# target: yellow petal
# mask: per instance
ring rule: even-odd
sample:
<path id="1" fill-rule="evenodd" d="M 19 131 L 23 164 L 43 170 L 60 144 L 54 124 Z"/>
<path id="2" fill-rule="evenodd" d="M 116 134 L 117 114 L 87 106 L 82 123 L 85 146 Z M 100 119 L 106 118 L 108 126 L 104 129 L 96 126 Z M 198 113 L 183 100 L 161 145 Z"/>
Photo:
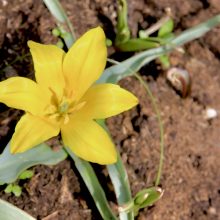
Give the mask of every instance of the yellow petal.
<path id="1" fill-rule="evenodd" d="M 105 35 L 103 31 L 99 26 L 85 33 L 82 37 L 78 39 L 70 49 L 66 55 L 64 59 L 63 67 L 64 75 L 66 79 L 69 89 L 73 89 L 73 93 L 77 101 L 85 92 L 100 76 L 105 68 L 107 56 L 107 50 L 105 42 Z"/>
<path id="2" fill-rule="evenodd" d="M 83 121 L 76 118 L 72 118 L 69 123 L 61 127 L 61 133 L 64 144 L 70 148 L 76 155 L 85 160 L 101 164 L 111 164 L 116 162 L 117 158 L 115 147 L 110 138 L 103 128 L 100 127 L 96 122 L 92 121 Z"/>
<path id="3" fill-rule="evenodd" d="M 31 54 L 32 54 L 35 71 L 36 82 L 45 87 L 50 88 L 57 94 L 57 96 L 61 98 L 63 94 L 64 83 L 64 79 L 62 71 L 62 64 L 65 53 L 63 50 L 53 45 L 45 45 L 31 41 L 28 41 L 28 45 L 30 49 Z"/>
<path id="4" fill-rule="evenodd" d="M 82 98 L 82 102 L 86 103 L 83 108 L 80 113 L 91 118 L 96 119 L 101 119 L 113 116 L 114 115 L 118 114 L 131 108 L 138 104 L 138 99 L 131 93 L 117 85 L 113 84 L 98 84 L 100 85 L 95 85 L 89 89 L 86 93 Z"/>
<path id="5" fill-rule="evenodd" d="M 49 122 L 38 117 L 34 116 L 30 114 L 25 114 L 19 121 L 16 126 L 15 131 L 15 132 L 12 137 L 11 142 L 10 149 L 11 153 L 21 153 L 45 141 L 52 137 L 57 136 L 60 130 L 58 126 L 55 126 Z"/>
<path id="6" fill-rule="evenodd" d="M 49 102 L 50 96 L 50 95 L 49 91 L 42 91 L 38 85 L 33 81 L 29 79 L 22 77 L 12 77 L 8 79 L 1 82 L 0 83 L 0 101 L 8 106 L 26 111 L 36 115 L 37 114 L 42 114 L 45 107 Z"/>

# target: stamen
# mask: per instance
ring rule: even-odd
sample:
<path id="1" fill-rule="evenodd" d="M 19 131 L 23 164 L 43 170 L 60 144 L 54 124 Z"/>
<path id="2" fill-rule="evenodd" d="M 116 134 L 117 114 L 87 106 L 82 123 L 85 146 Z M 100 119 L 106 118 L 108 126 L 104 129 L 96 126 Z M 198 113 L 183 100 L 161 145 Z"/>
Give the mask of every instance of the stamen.
<path id="1" fill-rule="evenodd" d="M 47 115 L 49 115 L 54 114 L 57 110 L 57 108 L 53 105 L 49 105 L 51 106 L 46 107 L 45 111 Z"/>
<path id="2" fill-rule="evenodd" d="M 49 115 L 50 120 L 51 119 L 54 119 L 60 116 L 60 114 L 59 113 L 55 113 L 51 115 Z"/>
<path id="3" fill-rule="evenodd" d="M 74 113 L 72 112 L 77 111 L 81 109 L 86 103 L 86 101 L 85 101 L 83 102 L 82 102 L 74 106 L 69 112 L 70 113 Z"/>
<path id="4" fill-rule="evenodd" d="M 50 87 L 49 88 L 50 92 L 51 90 L 52 96 L 52 100 L 51 101 L 56 105 L 58 105 L 59 102 L 58 97 L 55 91 Z"/>
<path id="5" fill-rule="evenodd" d="M 62 123 L 67 124 L 69 121 L 69 115 L 67 114 L 65 114 L 64 118 L 64 122 Z"/>

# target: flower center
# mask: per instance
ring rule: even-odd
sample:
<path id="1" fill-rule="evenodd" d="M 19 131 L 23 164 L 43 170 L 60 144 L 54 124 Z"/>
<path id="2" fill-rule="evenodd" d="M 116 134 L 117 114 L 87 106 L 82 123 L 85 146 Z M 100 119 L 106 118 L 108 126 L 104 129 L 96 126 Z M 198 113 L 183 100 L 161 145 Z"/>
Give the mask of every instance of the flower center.
<path id="1" fill-rule="evenodd" d="M 69 102 L 67 101 L 65 101 L 61 103 L 58 108 L 58 112 L 61 114 L 63 114 L 67 113 L 69 106 Z"/>
<path id="2" fill-rule="evenodd" d="M 51 119 L 54 119 L 58 121 L 59 122 L 66 124 L 69 122 L 69 116 L 73 114 L 80 110 L 85 104 L 86 102 L 73 103 L 75 102 L 73 101 L 71 102 L 70 100 L 65 97 L 64 96 L 60 102 L 55 102 L 48 107 L 46 113 L 47 111 L 46 116 L 47 116 Z"/>

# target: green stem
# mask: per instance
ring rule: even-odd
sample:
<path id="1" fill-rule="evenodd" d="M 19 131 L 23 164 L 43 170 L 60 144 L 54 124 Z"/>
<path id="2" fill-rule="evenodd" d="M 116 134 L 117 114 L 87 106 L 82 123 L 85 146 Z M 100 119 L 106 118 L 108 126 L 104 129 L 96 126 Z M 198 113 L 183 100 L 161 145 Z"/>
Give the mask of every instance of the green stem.
<path id="1" fill-rule="evenodd" d="M 159 125 L 160 133 L 160 154 L 159 165 L 157 174 L 155 182 L 155 186 L 157 186 L 159 185 L 162 172 L 164 156 L 164 132 L 163 123 L 161 117 L 160 112 L 157 106 L 156 101 L 152 93 L 147 84 L 138 73 L 134 73 L 133 75 L 137 78 L 144 87 L 146 90 L 151 100 L 153 107 L 154 110 L 157 116 L 158 121 Z"/>
<path id="2" fill-rule="evenodd" d="M 83 160 L 79 158 L 67 147 L 65 147 L 66 150 L 71 157 L 75 163 L 75 165 L 81 176 L 88 189 L 91 194 L 98 209 L 101 215 L 104 220 L 117 220 L 116 216 L 113 214 L 110 208 L 104 192 L 102 188 L 92 167 L 89 162 Z"/>
<path id="3" fill-rule="evenodd" d="M 118 0 L 118 12 L 117 27 L 116 25 L 117 30 L 116 35 L 116 39 L 115 41 L 116 45 L 120 45 L 120 44 L 125 42 L 130 39 L 130 31 L 128 26 L 127 17 L 127 4 L 126 0 Z"/>
<path id="4" fill-rule="evenodd" d="M 161 117 L 160 112 L 157 106 L 156 101 L 152 93 L 147 84 L 138 73 L 136 73 L 130 68 L 128 68 L 129 72 L 131 72 L 131 75 L 135 76 L 144 87 L 146 90 L 151 100 L 152 105 L 157 117 L 159 125 L 160 135 L 160 154 L 159 165 L 157 174 L 155 182 L 155 186 L 157 186 L 159 185 L 162 172 L 164 156 L 164 132 L 163 123 Z M 120 64 L 121 63 L 117 61 L 109 58 L 108 57 L 107 61 L 116 65 Z"/>
<path id="5" fill-rule="evenodd" d="M 43 0 L 43 1 L 52 15 L 55 17 L 57 24 L 62 34 L 62 38 L 63 38 L 68 48 L 72 47 L 71 46 L 74 42 L 76 38 L 75 36 L 74 29 L 64 10 L 61 5 L 59 1 L 60 0 Z"/>
<path id="6" fill-rule="evenodd" d="M 166 16 L 162 18 L 150 27 L 147 29 L 141 32 L 146 36 L 144 37 L 147 37 L 157 31 L 170 19 L 170 15 L 166 15 Z"/>

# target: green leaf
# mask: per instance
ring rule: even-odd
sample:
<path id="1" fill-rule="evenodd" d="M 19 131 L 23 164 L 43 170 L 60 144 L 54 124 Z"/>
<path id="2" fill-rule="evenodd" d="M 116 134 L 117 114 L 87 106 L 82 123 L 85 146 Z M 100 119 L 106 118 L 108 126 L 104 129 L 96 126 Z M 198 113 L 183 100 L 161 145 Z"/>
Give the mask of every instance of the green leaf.
<path id="1" fill-rule="evenodd" d="M 59 28 L 56 28 L 52 29 L 52 32 L 53 36 L 57 36 L 56 37 L 60 36 L 61 32 L 60 32 Z"/>
<path id="2" fill-rule="evenodd" d="M 170 64 L 169 57 L 167 55 L 163 55 L 159 57 L 159 59 L 164 69 L 166 69 L 170 68 Z"/>
<path id="3" fill-rule="evenodd" d="M 64 46 L 64 42 L 63 44 L 62 40 L 59 39 L 56 44 L 56 46 L 62 49 Z"/>
<path id="4" fill-rule="evenodd" d="M 172 33 L 172 32 L 174 28 L 174 23 L 173 19 L 170 19 L 166 22 L 165 23 L 159 30 L 158 33 L 158 37 L 163 37 L 171 33 Z"/>
<path id="5" fill-rule="evenodd" d="M 6 193 L 11 193 L 13 188 L 13 184 L 8 184 L 4 191 Z"/>
<path id="6" fill-rule="evenodd" d="M 49 146 L 43 143 L 23 153 L 17 154 L 11 154 L 9 148 L 10 148 L 10 144 L 7 145 L 3 152 L 0 156 L 0 184 L 6 183 L 10 183 L 14 182 L 23 171 L 35 165 L 41 164 L 48 165 L 53 165 L 58 163 L 64 160 L 67 156 L 66 152 L 62 149 L 56 152 L 52 150 Z"/>
<path id="7" fill-rule="evenodd" d="M 135 214 L 138 214 L 139 209 L 144 208 L 148 206 L 150 206 L 154 204 L 154 203 L 160 199 L 163 194 L 164 191 L 161 188 L 157 187 L 149 187 L 151 188 L 144 189 L 138 192 L 135 197 L 134 200 L 134 206 Z"/>
<path id="8" fill-rule="evenodd" d="M 134 219 L 134 213 L 132 208 L 131 208 L 133 205 L 132 194 L 131 196 L 130 186 L 127 174 L 121 158 L 118 152 L 118 158 L 116 163 L 111 165 L 108 165 L 107 167 L 115 192 L 117 200 L 117 202 L 120 208 L 122 208 L 122 209 L 119 214 L 121 220 L 130 220 Z"/>
<path id="9" fill-rule="evenodd" d="M 112 46 L 112 42 L 110 38 L 109 40 L 107 37 L 106 42 L 106 46 L 108 47 Z"/>
<path id="10" fill-rule="evenodd" d="M 162 191 L 161 188 L 157 187 L 149 187 L 151 188 L 144 189 L 138 192 L 135 197 L 134 200 L 134 205 L 136 205 L 140 208 L 145 208 L 143 207 L 149 206 L 153 204 L 158 200 L 160 199 L 163 193 L 163 189 Z"/>
<path id="11" fill-rule="evenodd" d="M 110 67 L 105 70 L 101 77 L 97 82 L 98 83 L 116 83 L 123 78 L 131 75 L 138 71 L 142 67 L 151 61 L 162 55 L 163 55 L 171 51 L 177 47 L 198 38 L 202 36 L 220 23 L 220 15 L 218 15 L 198 25 L 183 32 L 178 36 L 171 40 L 170 43 L 163 46 L 145 51 L 138 54 L 116 65 Z"/>
<path id="12" fill-rule="evenodd" d="M 3 220 L 37 220 L 22 210 L 11 204 L 5 201 L 0 199 L 0 219 Z"/>
<path id="13" fill-rule="evenodd" d="M 145 30 L 140 30 L 138 34 L 140 39 L 147 39 L 145 38 L 150 37 L 146 34 Z"/>
<path id="14" fill-rule="evenodd" d="M 144 50 L 157 47 L 160 45 L 156 42 L 146 40 L 148 39 L 143 39 L 135 38 L 129 40 L 124 43 L 117 45 L 117 47 L 120 51 L 129 52 L 133 52 L 137 51 Z"/>
<path id="15" fill-rule="evenodd" d="M 118 205 L 119 207 L 119 216 L 121 220 L 133 220 L 134 218 L 133 205 L 133 201 L 131 193 L 130 186 L 127 173 L 125 167 L 124 167 L 122 159 L 118 151 L 117 152 L 117 162 L 113 164 L 109 165 L 107 165 L 108 172 L 115 191 L 116 196 Z M 95 121 L 101 126 L 109 133 L 105 120 L 101 119 Z"/>
<path id="16" fill-rule="evenodd" d="M 18 185 L 13 185 L 12 192 L 16 197 L 19 197 L 20 196 L 22 192 L 22 188 Z"/>
<path id="17" fill-rule="evenodd" d="M 120 44 L 125 42 L 130 39 L 130 31 L 128 26 L 127 15 L 127 1 L 125 0 L 119 0 L 117 1 L 118 3 L 117 20 L 116 31 L 116 45 L 120 45 Z"/>
<path id="18" fill-rule="evenodd" d="M 18 179 L 22 179 L 22 180 L 26 179 L 30 179 L 34 174 L 34 172 L 30 170 L 26 170 L 24 171 L 19 175 Z"/>
<path id="19" fill-rule="evenodd" d="M 104 220 L 115 220 L 117 219 L 109 206 L 109 205 L 102 187 L 100 184 L 98 179 L 90 163 L 84 160 L 79 158 L 74 154 L 70 148 L 66 147 L 65 148 L 66 150 L 69 154 L 75 163 L 75 165 L 82 178 L 88 189 L 93 198 L 97 208 L 99 211 L 101 215 Z"/>

